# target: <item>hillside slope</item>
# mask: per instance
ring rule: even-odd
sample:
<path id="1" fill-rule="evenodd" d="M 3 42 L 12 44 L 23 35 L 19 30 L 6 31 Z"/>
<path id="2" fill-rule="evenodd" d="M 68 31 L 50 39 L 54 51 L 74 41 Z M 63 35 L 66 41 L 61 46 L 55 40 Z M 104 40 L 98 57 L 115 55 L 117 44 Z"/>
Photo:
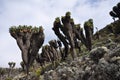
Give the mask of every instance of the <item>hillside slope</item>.
<path id="1" fill-rule="evenodd" d="M 38 63 L 34 65 L 35 67 L 36 68 L 31 68 L 28 78 L 28 79 L 25 78 L 27 77 L 25 73 L 21 72 L 21 69 L 16 69 L 17 70 L 15 73 L 15 69 L 13 72 L 11 72 L 11 76 L 9 79 L 7 75 L 8 73 L 3 74 L 0 76 L 1 78 L 1 80 L 37 80 L 120 80 L 120 21 L 118 20 L 108 25 L 102 29 L 95 33 L 97 34 L 94 35 L 94 39 L 92 42 L 93 46 L 91 51 L 86 50 L 83 44 L 81 47 L 81 52 L 79 53 L 79 57 L 78 57 L 74 60 L 68 57 L 68 59 L 64 61 L 56 63 L 55 67 L 53 64 L 49 64 L 43 68 L 42 69 Z M 98 38 L 99 35 L 99 40 Z M 36 66 L 37 64 L 37 68 Z M 1 74 L 1 71 L 0 73 Z"/>
<path id="2" fill-rule="evenodd" d="M 70 60 L 60 63 L 58 67 L 56 69 L 52 70 L 46 71 L 44 75 L 42 75 L 42 79 L 45 80 L 120 80 L 120 21 L 118 20 L 108 25 L 102 29 L 98 32 L 99 36 L 99 39 L 96 38 L 97 34 L 97 32 L 94 36 L 95 39 L 93 41 L 93 49 L 89 52 L 85 50 L 81 52 L 84 52 L 79 54 L 87 53 L 87 55 L 84 55 L 79 57 L 74 60 Z"/>

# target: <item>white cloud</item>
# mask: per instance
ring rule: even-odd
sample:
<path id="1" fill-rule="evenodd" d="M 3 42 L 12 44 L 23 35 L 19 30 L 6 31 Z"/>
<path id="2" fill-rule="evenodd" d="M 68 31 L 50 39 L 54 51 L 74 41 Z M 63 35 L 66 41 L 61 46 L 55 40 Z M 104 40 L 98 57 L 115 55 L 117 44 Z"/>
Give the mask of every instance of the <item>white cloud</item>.
<path id="1" fill-rule="evenodd" d="M 111 0 L 100 0 L 96 2 L 95 2 L 92 4 L 87 2 L 87 3 L 85 2 L 89 0 L 87 0 L 83 2 L 83 4 L 80 3 L 80 1 L 78 5 L 77 3 L 77 7 L 74 8 L 73 12 L 75 13 L 75 17 L 78 23 L 79 23 L 79 22 L 83 24 L 85 21 L 91 18 L 92 18 L 94 22 L 94 26 L 99 28 L 100 29 L 106 26 L 106 24 L 108 24 L 113 21 L 109 14 L 110 10 L 112 10 L 112 7 L 118 3 L 118 1 L 116 0 L 114 2 Z"/>
<path id="2" fill-rule="evenodd" d="M 45 43 L 46 43 L 50 40 L 56 37 L 53 31 L 52 32 L 53 22 L 56 17 L 60 17 L 64 15 L 66 13 L 64 12 L 70 11 L 72 14 L 73 19 L 74 17 L 75 23 L 83 23 L 90 18 L 93 18 L 95 26 L 99 28 L 99 29 L 104 27 L 104 26 L 112 21 L 111 17 L 109 16 L 109 12 L 112 8 L 113 6 L 117 4 L 118 0 L 79 0 L 1 0 L 0 3 L 0 33 L 1 31 L 0 38 L 1 45 L 0 50 L 0 66 L 5 67 L 9 61 L 13 61 L 17 62 L 17 68 L 19 65 L 20 60 L 21 62 L 21 53 L 15 41 L 16 40 L 12 38 L 9 33 L 9 27 L 13 25 L 24 25 L 43 26 L 45 31 Z"/>

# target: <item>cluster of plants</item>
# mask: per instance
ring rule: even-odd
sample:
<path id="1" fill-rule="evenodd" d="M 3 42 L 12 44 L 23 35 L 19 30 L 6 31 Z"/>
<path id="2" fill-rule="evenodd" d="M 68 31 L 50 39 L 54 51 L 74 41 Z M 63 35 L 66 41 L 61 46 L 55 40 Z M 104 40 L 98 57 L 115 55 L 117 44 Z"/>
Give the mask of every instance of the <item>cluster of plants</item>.
<path id="1" fill-rule="evenodd" d="M 63 59 L 65 59 L 68 55 L 69 46 L 70 44 L 71 51 L 71 55 L 73 59 L 76 57 L 77 57 L 75 49 L 76 48 L 78 47 L 78 43 L 80 39 L 81 43 L 85 45 L 88 50 L 91 50 L 92 48 L 92 38 L 94 30 L 93 24 L 93 20 L 91 19 L 90 19 L 84 23 L 84 27 L 85 33 L 84 35 L 83 30 L 82 26 L 81 28 L 79 24 L 75 24 L 73 18 L 71 18 L 71 14 L 72 13 L 68 12 L 64 15 L 66 16 L 62 16 L 61 19 L 58 17 L 55 19 L 54 23 L 53 28 L 52 28 L 54 32 L 59 39 L 63 44 L 65 48 L 65 51 Z"/>
<path id="2" fill-rule="evenodd" d="M 55 64 L 56 60 L 65 60 L 69 54 L 69 50 L 71 50 L 71 55 L 73 59 L 77 57 L 76 52 L 76 48 L 79 48 L 80 50 L 80 45 L 79 47 L 78 42 L 80 42 L 84 44 L 88 50 L 91 50 L 92 46 L 92 42 L 93 28 L 93 20 L 91 19 L 85 22 L 84 27 L 85 31 L 85 35 L 83 32 L 83 29 L 81 28 L 79 24 L 74 24 L 74 21 L 72 17 L 71 19 L 71 14 L 72 13 L 68 12 L 65 14 L 66 15 L 61 17 L 61 20 L 58 18 L 55 19 L 54 23 L 53 28 L 52 28 L 56 35 L 59 39 L 59 41 L 53 40 L 49 41 L 49 45 L 46 45 L 42 47 L 42 51 L 40 55 L 38 55 L 38 52 L 42 45 L 43 45 L 44 39 L 44 35 L 43 28 L 41 27 L 35 27 L 23 25 L 16 26 L 12 26 L 9 30 L 10 33 L 12 37 L 16 40 L 19 47 L 21 51 L 22 55 L 23 62 L 21 64 L 22 68 L 26 70 L 27 74 L 28 74 L 30 66 L 31 66 L 35 59 L 41 64 L 42 64 L 46 61 L 49 62 L 53 62 L 51 63 Z M 64 48 L 62 51 L 62 43 Z M 69 46 L 70 44 L 70 48 Z M 58 49 L 59 47 L 59 51 Z"/>
<path id="3" fill-rule="evenodd" d="M 49 45 L 44 45 L 42 48 L 42 52 L 41 53 L 37 55 L 36 60 L 36 61 L 40 63 L 41 67 L 42 66 L 46 63 L 44 62 L 50 62 L 54 65 L 55 65 L 55 61 L 59 61 L 61 58 L 61 54 L 58 50 L 58 46 L 59 48 L 57 41 L 58 40 L 51 40 L 50 42 L 49 40 Z"/>
<path id="4" fill-rule="evenodd" d="M 74 59 L 79 56 L 77 56 L 76 48 L 78 48 L 80 52 L 81 50 L 81 44 L 84 45 L 89 52 L 92 48 L 94 28 L 93 24 L 93 20 L 91 19 L 90 18 L 87 22 L 86 20 L 83 27 L 80 26 L 80 24 L 75 24 L 73 18 L 71 18 L 71 13 L 69 12 L 67 12 L 64 16 L 55 18 L 55 19 L 52 30 L 53 30 L 55 34 L 58 38 L 60 40 L 51 40 L 48 45 L 42 46 L 44 42 L 45 37 L 43 29 L 43 27 L 34 27 L 25 25 L 13 26 L 10 29 L 9 27 L 9 31 L 12 37 L 16 40 L 19 47 L 21 51 L 23 61 L 21 64 L 21 65 L 25 71 L 26 69 L 27 74 L 29 73 L 29 69 L 32 64 L 33 64 L 34 60 L 35 60 L 40 63 L 41 67 L 42 66 L 46 63 L 44 62 L 49 62 L 53 64 L 53 65 L 57 62 L 55 61 L 64 60 L 68 57 L 70 50 L 71 57 Z M 113 17 L 118 17 L 120 20 L 120 3 L 118 3 L 117 6 L 113 7 L 113 11 L 109 14 Z M 38 54 L 38 52 L 41 47 L 42 47 L 42 51 L 41 54 Z M 37 72 L 38 76 L 40 72 L 42 72 L 38 70 Z M 114 26 L 113 24 L 112 26 Z M 80 44 L 78 44 L 79 42 Z M 9 65 L 11 65 L 10 63 Z M 98 35 L 99 37 L 99 34 Z M 13 66 L 13 63 L 12 64 Z"/>

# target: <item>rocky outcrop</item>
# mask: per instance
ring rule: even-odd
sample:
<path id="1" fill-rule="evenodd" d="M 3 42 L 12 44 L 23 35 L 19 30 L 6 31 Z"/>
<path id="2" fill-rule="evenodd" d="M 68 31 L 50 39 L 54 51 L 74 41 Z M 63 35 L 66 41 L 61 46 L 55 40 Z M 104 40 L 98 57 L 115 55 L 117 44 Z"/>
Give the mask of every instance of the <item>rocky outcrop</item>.
<path id="1" fill-rule="evenodd" d="M 45 72 L 44 76 L 43 74 L 44 80 L 120 80 L 120 45 L 115 46 L 113 50 L 112 48 L 113 44 L 109 44 L 109 47 L 104 47 L 106 46 L 100 47 L 98 47 L 91 50 L 88 56 L 83 56 L 77 59 L 77 58 L 73 61 L 69 61 L 60 63 L 60 65 L 54 70 L 52 70 Z"/>

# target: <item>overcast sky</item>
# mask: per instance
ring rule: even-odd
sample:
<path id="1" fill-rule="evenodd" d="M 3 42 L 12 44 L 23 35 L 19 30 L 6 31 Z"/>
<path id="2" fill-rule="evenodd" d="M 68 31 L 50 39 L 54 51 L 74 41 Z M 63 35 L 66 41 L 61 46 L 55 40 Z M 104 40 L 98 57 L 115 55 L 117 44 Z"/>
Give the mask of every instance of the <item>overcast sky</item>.
<path id="1" fill-rule="evenodd" d="M 45 36 L 45 44 L 50 40 L 56 38 L 54 33 L 51 28 L 53 27 L 54 18 L 63 16 L 68 11 L 70 11 L 72 15 L 72 19 L 73 17 L 76 24 L 78 23 L 82 24 L 87 20 L 90 18 L 92 18 L 94 22 L 94 26 L 99 28 L 97 29 L 100 29 L 104 27 L 104 26 L 114 21 L 112 19 L 109 15 L 109 12 L 112 8 L 115 5 L 120 1 L 118 0 L 0 0 L 0 67 L 8 67 L 8 62 L 12 62 L 10 61 L 16 62 L 16 66 L 19 67 L 19 64 L 21 60 L 22 62 L 21 56 L 21 52 L 17 45 L 17 44 L 14 38 L 11 37 L 9 33 L 9 28 L 14 25 L 16 26 L 20 25 L 24 25 L 41 26 L 41 24 L 44 28 Z"/>

